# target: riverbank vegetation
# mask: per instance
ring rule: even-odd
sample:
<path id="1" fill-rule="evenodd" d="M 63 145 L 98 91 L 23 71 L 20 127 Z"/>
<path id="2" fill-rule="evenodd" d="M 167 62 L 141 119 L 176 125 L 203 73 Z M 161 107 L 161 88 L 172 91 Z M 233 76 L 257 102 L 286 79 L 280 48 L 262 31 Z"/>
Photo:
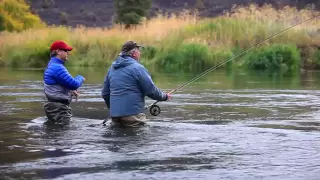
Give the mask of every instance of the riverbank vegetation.
<path id="1" fill-rule="evenodd" d="M 19 32 L 27 29 L 34 28 L 40 28 L 45 27 L 45 25 L 37 15 L 33 14 L 30 10 L 30 6 L 23 0 L 1 0 L 0 3 L 0 31 L 1 31 L 5 30 L 10 32 L 15 31 Z"/>
<path id="2" fill-rule="evenodd" d="M 24 67 L 43 67 L 47 64 L 49 56 L 48 48 L 55 39 L 62 39 L 74 47 L 67 66 L 109 66 L 118 54 L 122 43 L 128 40 L 134 40 L 145 45 L 142 62 L 148 66 L 167 71 L 202 71 L 225 61 L 244 50 L 285 29 L 302 21 L 320 14 L 312 9 L 297 10 L 291 7 L 277 10 L 268 5 L 261 6 L 251 5 L 247 7 L 236 7 L 222 15 L 214 18 L 199 18 L 196 12 L 184 11 L 177 15 L 168 15 L 160 14 L 156 17 L 149 20 L 144 20 L 140 25 L 130 29 L 126 29 L 119 25 L 115 25 L 110 28 L 82 28 L 56 27 L 33 28 L 17 32 L 1 32 L 0 37 L 0 62 L 1 66 Z M 219 68 L 245 68 L 263 70 L 287 70 L 294 71 L 304 67 L 320 68 L 320 19 L 316 18 L 293 28 L 275 37 L 221 66 Z"/>

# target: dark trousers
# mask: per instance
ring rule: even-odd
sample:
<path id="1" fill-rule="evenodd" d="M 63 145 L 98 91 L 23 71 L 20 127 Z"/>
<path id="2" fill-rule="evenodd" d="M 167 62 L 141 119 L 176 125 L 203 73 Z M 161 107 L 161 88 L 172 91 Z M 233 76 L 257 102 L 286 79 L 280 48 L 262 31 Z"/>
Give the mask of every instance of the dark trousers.
<path id="1" fill-rule="evenodd" d="M 47 123 L 54 124 L 68 124 L 70 121 L 72 116 L 72 112 L 70 107 L 69 104 L 62 103 L 58 102 L 46 102 L 43 107 L 46 115 L 48 119 Z"/>

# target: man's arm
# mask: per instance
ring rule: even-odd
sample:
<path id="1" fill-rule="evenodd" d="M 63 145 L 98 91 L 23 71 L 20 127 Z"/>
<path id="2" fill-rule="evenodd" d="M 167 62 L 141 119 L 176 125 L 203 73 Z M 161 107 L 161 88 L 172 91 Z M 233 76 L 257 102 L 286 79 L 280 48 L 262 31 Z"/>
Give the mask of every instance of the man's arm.
<path id="1" fill-rule="evenodd" d="M 109 73 L 109 70 L 107 74 L 105 77 L 104 83 L 101 95 L 105 102 L 108 108 L 110 109 L 110 84 L 109 84 L 110 82 L 108 77 Z"/>
<path id="2" fill-rule="evenodd" d="M 164 93 L 158 88 L 156 86 L 151 78 L 151 77 L 147 70 L 143 67 L 143 66 L 139 68 L 138 73 L 138 78 L 139 84 L 143 91 L 145 95 L 154 100 L 162 101 L 166 101 L 168 98 L 166 94 Z"/>
<path id="3" fill-rule="evenodd" d="M 80 87 L 81 87 L 85 79 L 83 76 L 79 75 L 78 75 L 74 78 L 73 78 L 65 67 L 61 66 L 57 69 L 55 76 L 56 76 L 56 78 L 57 82 L 61 85 L 71 90 L 76 90 Z"/>

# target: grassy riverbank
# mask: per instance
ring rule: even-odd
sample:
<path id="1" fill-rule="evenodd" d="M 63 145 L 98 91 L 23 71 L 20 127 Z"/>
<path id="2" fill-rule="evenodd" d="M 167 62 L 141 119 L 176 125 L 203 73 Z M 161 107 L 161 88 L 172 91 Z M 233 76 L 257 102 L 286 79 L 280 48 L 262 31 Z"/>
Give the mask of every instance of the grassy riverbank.
<path id="1" fill-rule="evenodd" d="M 185 71 L 204 70 L 233 56 L 245 49 L 284 29 L 320 13 L 312 10 L 298 10 L 291 8 L 276 10 L 268 6 L 259 8 L 253 5 L 249 7 L 235 8 L 233 13 L 228 13 L 219 17 L 208 19 L 200 19 L 195 15 L 184 12 L 178 16 L 169 17 L 161 15 L 144 23 L 135 29 L 125 30 L 116 26 L 110 29 L 98 28 L 85 28 L 81 27 L 73 29 L 65 27 L 49 27 L 41 29 L 32 29 L 17 33 L 0 33 L 0 64 L 4 66 L 23 67 L 44 67 L 48 61 L 48 48 L 51 42 L 56 39 L 63 39 L 75 48 L 70 59 L 69 66 L 109 66 L 119 52 L 121 43 L 131 39 L 149 46 L 143 51 L 144 55 L 143 63 L 151 66 L 169 71 L 181 70 Z M 320 64 L 320 40 L 320 22 L 319 18 L 300 25 L 270 40 L 251 51 L 245 54 L 222 67 L 247 67 L 251 69 L 294 70 L 302 66 L 304 60 L 316 69 Z"/>

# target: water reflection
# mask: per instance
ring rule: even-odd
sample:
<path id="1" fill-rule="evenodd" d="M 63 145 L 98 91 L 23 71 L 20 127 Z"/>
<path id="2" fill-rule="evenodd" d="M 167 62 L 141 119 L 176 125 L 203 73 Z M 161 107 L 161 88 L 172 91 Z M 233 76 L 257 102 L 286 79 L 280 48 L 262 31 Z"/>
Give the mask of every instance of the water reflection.
<path id="1" fill-rule="evenodd" d="M 156 179 L 197 179 L 268 179 L 310 179 L 317 177 L 320 161 L 320 156 L 316 153 L 320 144 L 319 102 L 319 74 L 312 72 L 295 76 L 254 74 L 247 72 L 214 71 L 205 77 L 176 93 L 172 101 L 159 103 L 162 110 L 161 114 L 155 117 L 147 113 L 148 126 L 140 128 L 120 128 L 109 125 L 105 126 L 101 125 L 108 113 L 100 94 L 105 69 L 73 69 L 71 73 L 86 72 L 90 77 L 84 86 L 80 90 L 82 96 L 79 101 L 71 104 L 74 116 L 72 122 L 67 126 L 54 126 L 44 124 L 45 118 L 42 106 L 43 99 L 42 90 L 42 71 L 18 70 L 0 70 L 0 96 L 2 117 L 0 123 L 0 173 L 7 179 Z M 175 88 L 195 76 L 176 74 L 172 75 L 152 72 L 157 85 L 166 91 Z M 147 98 L 147 104 L 154 102 Z"/>

